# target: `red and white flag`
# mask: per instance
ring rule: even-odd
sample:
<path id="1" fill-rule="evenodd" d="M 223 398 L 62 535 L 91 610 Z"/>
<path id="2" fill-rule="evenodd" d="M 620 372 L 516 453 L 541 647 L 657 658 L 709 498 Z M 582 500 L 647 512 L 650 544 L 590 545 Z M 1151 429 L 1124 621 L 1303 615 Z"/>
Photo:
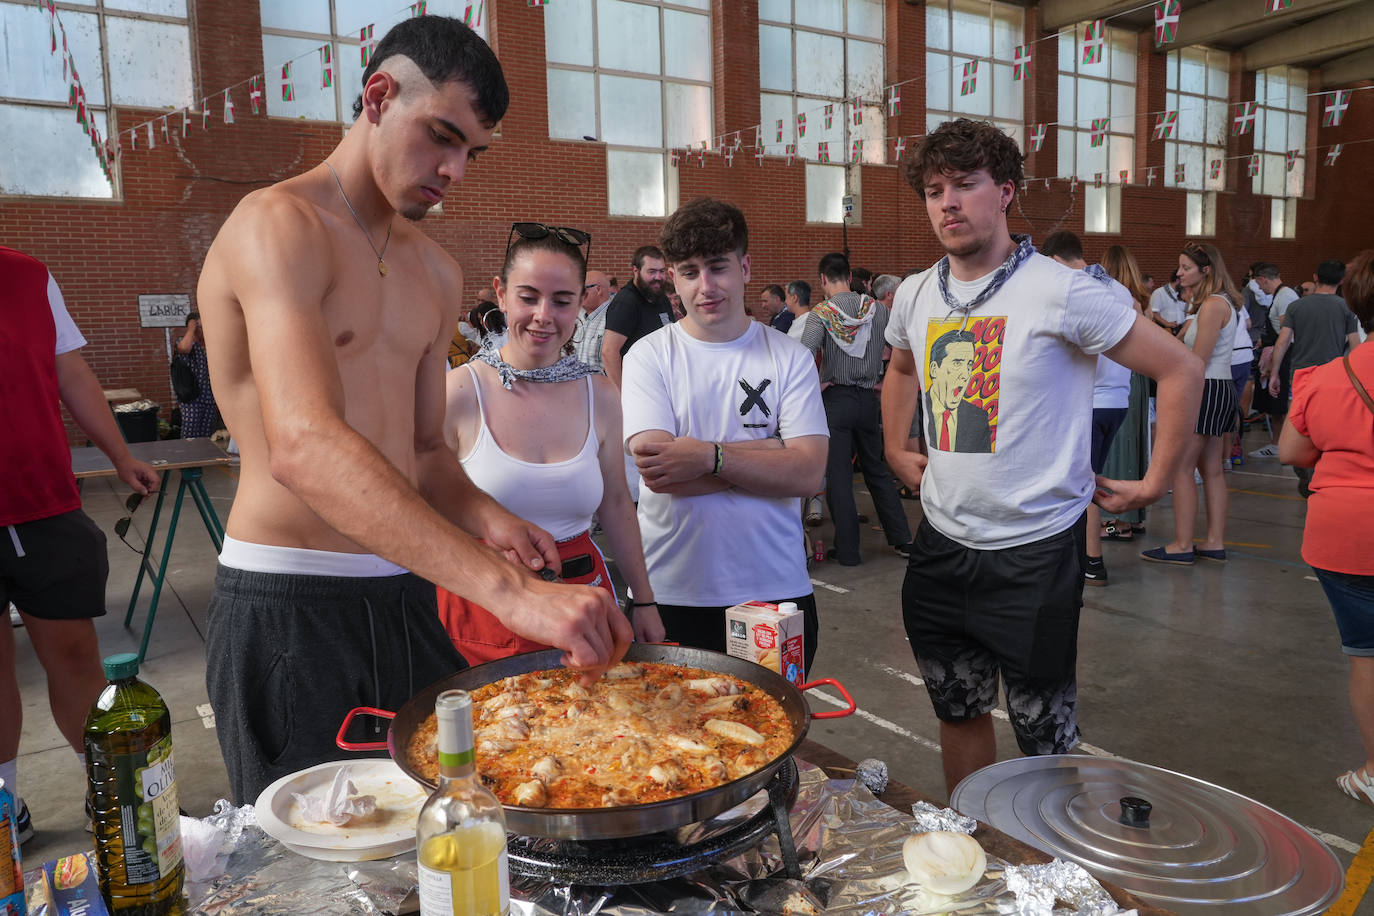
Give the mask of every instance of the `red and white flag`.
<path id="1" fill-rule="evenodd" d="M 853 162 L 857 162 L 862 158 L 863 140 L 861 139 L 857 139 L 852 142 L 850 161 Z"/>
<path id="2" fill-rule="evenodd" d="M 1103 187 L 1103 173 L 1097 171 L 1094 178 L 1094 187 L 1099 188 Z"/>
<path id="3" fill-rule="evenodd" d="M 899 86 L 895 85 L 888 88 L 887 104 L 889 117 L 894 117 L 900 115 L 901 111 L 901 95 Z"/>
<path id="4" fill-rule="evenodd" d="M 1120 184 L 1124 186 L 1129 184 L 1129 170 L 1124 169 L 1119 171 Z"/>
<path id="5" fill-rule="evenodd" d="M 1101 146 L 1105 141 L 1109 126 L 1110 118 L 1093 119 L 1091 126 L 1090 139 L 1090 146 L 1095 147 Z"/>
<path id="6" fill-rule="evenodd" d="M 1293 170 L 1299 155 L 1299 150 L 1294 149 L 1286 152 L 1286 171 L 1291 172 Z"/>
<path id="7" fill-rule="evenodd" d="M 1019 81 L 1024 80 L 1027 75 L 1032 59 L 1031 51 L 1027 45 L 1017 45 L 1015 49 L 1013 60 L 1013 79 Z"/>
<path id="8" fill-rule="evenodd" d="M 1172 111 L 1166 111 L 1158 115 L 1153 131 L 1153 139 L 1158 140 L 1171 138 L 1177 123 L 1178 113 L 1177 109 Z"/>
<path id="9" fill-rule="evenodd" d="M 732 146 L 726 146 L 723 150 L 723 154 L 727 167 L 733 167 L 735 152 L 735 148 Z"/>
<path id="10" fill-rule="evenodd" d="M 375 50 L 376 42 L 373 37 L 374 28 L 375 24 L 370 24 L 360 29 L 360 57 L 361 67 L 365 69 L 368 64 L 372 54 Z"/>
<path id="11" fill-rule="evenodd" d="M 232 125 L 235 121 L 235 106 L 231 96 L 229 89 L 225 89 L 223 95 L 223 104 L 224 108 L 223 115 L 223 123 Z"/>
<path id="12" fill-rule="evenodd" d="M 160 118 L 160 132 L 164 143 L 169 142 L 170 138 L 168 119 L 169 118 L 165 115 Z"/>
<path id="13" fill-rule="evenodd" d="M 155 142 L 154 127 L 152 121 L 146 122 L 146 138 L 147 148 L 151 150 L 155 149 Z"/>
<path id="14" fill-rule="evenodd" d="M 1076 192 L 1079 181 L 1075 174 L 1070 179 L 1070 190 L 1071 194 Z"/>
<path id="15" fill-rule="evenodd" d="M 1257 113 L 1257 101 L 1252 101 L 1238 103 L 1234 106 L 1232 136 L 1242 136 L 1250 133 L 1254 130 Z"/>
<path id="16" fill-rule="evenodd" d="M 1266 15 L 1272 13 L 1279 12 L 1292 8 L 1292 0 L 1265 0 L 1265 7 L 1264 11 Z"/>
<path id="17" fill-rule="evenodd" d="M 755 156 L 757 165 L 761 168 L 764 164 L 764 147 L 758 144 L 755 148 Z"/>
<path id="18" fill-rule="evenodd" d="M 322 45 L 318 50 L 320 60 L 321 88 L 327 88 L 332 86 L 333 73 L 332 56 L 332 42 Z"/>
<path id="19" fill-rule="evenodd" d="M 464 24 L 473 29 L 480 27 L 481 23 L 482 9 L 484 5 L 484 0 L 480 0 L 476 4 L 470 3 L 466 5 L 463 20 Z"/>
<path id="20" fill-rule="evenodd" d="M 281 75 L 282 81 L 282 101 L 295 101 L 294 86 L 292 78 L 292 63 L 289 61 L 282 65 Z"/>
<path id="21" fill-rule="evenodd" d="M 906 148 L 906 141 L 905 137 L 898 136 L 894 142 L 894 158 L 900 160 Z"/>
<path id="22" fill-rule="evenodd" d="M 1186 171 L 1185 164 L 1180 162 L 1176 164 L 1175 173 L 1175 184 L 1183 184 L 1186 179 Z"/>
<path id="23" fill-rule="evenodd" d="M 1330 93 L 1324 94 L 1329 96 L 1329 100 L 1324 107 L 1322 127 L 1336 126 L 1340 125 L 1350 104 L 1350 100 L 1353 90 L 1337 90 Z"/>
<path id="24" fill-rule="evenodd" d="M 784 120 L 782 119 L 777 119 L 776 126 L 776 143 L 783 143 Z"/>
<path id="25" fill-rule="evenodd" d="M 961 88 L 960 96 L 966 96 L 975 93 L 977 88 L 977 78 L 978 60 L 968 61 L 963 66 Z"/>
<path id="26" fill-rule="evenodd" d="M 1254 177 L 1258 175 L 1260 170 L 1260 155 L 1257 153 L 1253 153 L 1248 157 L 1247 168 L 1247 177 Z"/>
<path id="27" fill-rule="evenodd" d="M 1221 175 L 1222 163 L 1222 159 L 1214 159 L 1210 161 L 1209 169 L 1210 179 L 1215 180 L 1219 179 Z"/>
<path id="28" fill-rule="evenodd" d="M 802 112 L 797 114 L 796 118 L 797 122 L 797 131 L 798 137 L 804 137 L 806 130 L 806 112 Z"/>
<path id="29" fill-rule="evenodd" d="M 670 165 L 675 168 L 679 166 L 680 156 L 680 151 L 676 148 L 670 149 Z"/>
<path id="30" fill-rule="evenodd" d="M 254 116 L 260 114 L 260 104 L 262 96 L 262 80 L 260 76 L 255 76 L 250 79 L 250 101 L 251 111 Z"/>
<path id="31" fill-rule="evenodd" d="M 1029 139 L 1029 144 L 1031 152 L 1039 152 L 1043 144 L 1047 131 L 1047 124 L 1043 123 L 1037 123 L 1032 126 Z"/>
<path id="32" fill-rule="evenodd" d="M 1147 167 L 1147 186 L 1153 186 L 1156 178 L 1156 167 Z"/>
<path id="33" fill-rule="evenodd" d="M 1087 24 L 1083 39 L 1082 64 L 1097 64 L 1102 61 L 1105 38 L 1105 28 L 1103 19 L 1097 19 Z"/>
<path id="34" fill-rule="evenodd" d="M 1324 163 L 1329 166 L 1334 165 L 1341 154 L 1343 146 L 1343 144 L 1336 144 L 1329 150 Z"/>
<path id="35" fill-rule="evenodd" d="M 189 136 L 189 109 L 183 108 L 181 124 L 181 135 L 184 139 Z"/>
<path id="36" fill-rule="evenodd" d="M 834 107 L 833 103 L 824 105 L 824 129 L 827 131 L 831 130 L 833 126 L 833 119 Z"/>
<path id="37" fill-rule="evenodd" d="M 828 142 L 824 141 L 818 143 L 818 162 L 829 163 L 830 161 L 830 157 L 828 145 Z"/>
<path id="38" fill-rule="evenodd" d="M 1180 0 L 1160 0 L 1154 7 L 1156 42 L 1156 47 L 1175 42 L 1180 18 Z"/>
<path id="39" fill-rule="evenodd" d="M 210 116 L 210 108 L 208 102 L 208 98 L 203 98 L 201 104 L 202 126 L 203 130 L 208 129 L 208 125 Z"/>
<path id="40" fill-rule="evenodd" d="M 786 161 L 786 165 L 790 166 L 794 164 L 796 152 L 796 144 L 787 144 L 785 147 Z"/>
<path id="41" fill-rule="evenodd" d="M 862 100 L 857 97 L 851 102 L 851 119 L 854 126 L 861 125 L 863 120 Z"/>

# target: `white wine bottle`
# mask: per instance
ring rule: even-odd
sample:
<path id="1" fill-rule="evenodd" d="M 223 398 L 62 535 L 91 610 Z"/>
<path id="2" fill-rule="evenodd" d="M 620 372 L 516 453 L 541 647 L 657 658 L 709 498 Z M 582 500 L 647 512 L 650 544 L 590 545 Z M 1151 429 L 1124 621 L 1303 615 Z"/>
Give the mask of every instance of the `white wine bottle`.
<path id="1" fill-rule="evenodd" d="M 417 822 L 417 846 L 421 916 L 506 916 L 510 908 L 509 880 L 504 813 L 499 800 L 480 782 L 475 765 L 472 701 L 469 692 L 449 689 L 436 698 L 436 713 L 439 780 L 437 789 L 422 808 Z"/>

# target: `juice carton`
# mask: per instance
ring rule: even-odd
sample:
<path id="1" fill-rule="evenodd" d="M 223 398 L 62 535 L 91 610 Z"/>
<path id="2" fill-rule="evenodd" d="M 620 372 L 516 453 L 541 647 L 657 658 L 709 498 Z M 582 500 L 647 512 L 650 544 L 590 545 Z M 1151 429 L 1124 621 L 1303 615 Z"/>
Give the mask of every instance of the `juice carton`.
<path id="1" fill-rule="evenodd" d="M 804 682 L 804 620 L 802 611 L 792 602 L 775 605 L 757 601 L 751 601 L 726 609 L 726 650 L 729 655 L 753 661 L 780 674 L 799 687 Z"/>

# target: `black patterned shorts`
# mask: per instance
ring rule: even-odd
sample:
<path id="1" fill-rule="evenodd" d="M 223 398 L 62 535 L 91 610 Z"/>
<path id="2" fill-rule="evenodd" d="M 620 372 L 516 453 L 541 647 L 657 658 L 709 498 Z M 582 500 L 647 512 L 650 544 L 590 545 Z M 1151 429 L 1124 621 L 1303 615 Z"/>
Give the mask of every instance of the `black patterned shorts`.
<path id="1" fill-rule="evenodd" d="M 1081 518 L 1072 528 L 1040 541 L 1004 550 L 976 551 L 948 539 L 923 520 L 915 538 L 903 590 L 903 621 L 937 718 L 957 723 L 977 718 L 996 709 L 999 680 L 1005 684 L 1009 717 L 1021 751 L 1027 755 L 1068 753 L 1080 740 L 1076 717 L 1076 642 L 1082 590 L 1081 559 L 1084 522 Z"/>

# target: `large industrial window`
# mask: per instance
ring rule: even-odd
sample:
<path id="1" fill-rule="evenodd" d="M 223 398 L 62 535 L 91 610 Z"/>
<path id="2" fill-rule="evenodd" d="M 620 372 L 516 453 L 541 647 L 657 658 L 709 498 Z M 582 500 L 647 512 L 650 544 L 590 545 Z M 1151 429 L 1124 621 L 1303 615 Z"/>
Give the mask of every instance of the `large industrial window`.
<path id="1" fill-rule="evenodd" d="M 1256 72 L 1256 89 L 1257 113 L 1254 150 L 1259 156 L 1259 171 L 1252 179 L 1252 193 L 1278 198 L 1297 198 L 1303 194 L 1305 161 L 1308 73 L 1304 70 L 1279 65 Z"/>
<path id="2" fill-rule="evenodd" d="M 708 142 L 712 135 L 712 51 L 709 0 L 587 0 L 544 5 L 549 131 L 551 138 L 601 140 L 607 145 L 608 211 L 614 215 L 661 217 L 677 206 L 675 174 L 666 166 L 667 150 Z"/>
<path id="3" fill-rule="evenodd" d="M 844 219 L 842 198 L 857 191 L 858 172 L 845 169 L 860 143 L 858 162 L 885 164 L 886 108 L 884 46 L 884 13 L 882 0 L 759 0 L 759 56 L 761 131 L 766 153 L 785 156 L 787 146 L 795 146 L 795 155 L 806 162 L 807 221 L 839 223 Z"/>
<path id="4" fill-rule="evenodd" d="M 269 116 L 314 120 L 353 122 L 352 105 L 361 91 L 361 77 L 365 67 L 361 54 L 364 43 L 363 31 L 371 26 L 371 43 L 379 42 L 393 25 L 418 13 L 421 6 L 430 14 L 464 18 L 485 39 L 487 35 L 487 10 L 493 0 L 429 0 L 425 4 L 377 3 L 372 0 L 259 0 L 265 73 L 262 89 Z M 328 86 L 323 74 L 329 68 Z M 328 60 L 321 49 L 328 47 Z M 289 73 L 282 72 L 289 63 Z"/>
<path id="5" fill-rule="evenodd" d="M 1185 230 L 1189 236 L 1210 236 L 1215 234 L 1215 193 L 1225 187 L 1226 138 L 1232 127 L 1232 111 L 1229 102 L 1229 60 L 1226 52 L 1203 47 L 1189 47 L 1170 51 L 1166 61 L 1166 113 L 1156 114 L 1153 129 L 1165 142 L 1163 185 L 1187 189 Z"/>
<path id="6" fill-rule="evenodd" d="M 74 64 L 86 96 L 88 119 L 106 139 L 119 127 L 110 115 L 113 106 L 182 108 L 193 104 L 191 56 L 186 0 L 87 0 L 79 10 L 64 6 L 56 12 L 63 29 L 55 31 L 46 10 L 33 3 L 0 2 L 0 153 L 0 194 L 94 198 L 115 198 L 115 188 L 105 177 L 96 154 L 69 101 L 71 67 L 64 68 L 61 35 L 65 31 L 70 64 Z M 118 177 L 117 164 L 111 174 Z"/>
<path id="7" fill-rule="evenodd" d="M 1120 174 L 1133 168 L 1136 100 L 1136 78 L 1135 33 L 1104 27 L 1101 47 L 1095 62 L 1084 62 L 1086 23 L 1059 32 L 1058 97 L 1058 174 L 1062 177 L 1075 176 L 1085 183 L 1085 232 L 1118 232 L 1120 223 Z"/>
<path id="8" fill-rule="evenodd" d="M 967 116 L 990 121 L 1023 144 L 1024 82 L 1015 80 L 1012 64 L 1017 47 L 1024 44 L 1024 12 L 1021 7 L 987 0 L 929 0 L 926 5 L 926 70 L 925 91 L 928 129 L 933 130 L 941 123 L 954 117 Z"/>

